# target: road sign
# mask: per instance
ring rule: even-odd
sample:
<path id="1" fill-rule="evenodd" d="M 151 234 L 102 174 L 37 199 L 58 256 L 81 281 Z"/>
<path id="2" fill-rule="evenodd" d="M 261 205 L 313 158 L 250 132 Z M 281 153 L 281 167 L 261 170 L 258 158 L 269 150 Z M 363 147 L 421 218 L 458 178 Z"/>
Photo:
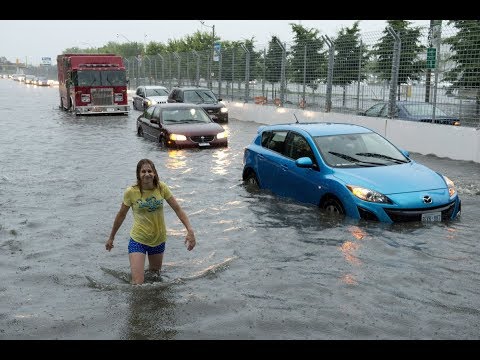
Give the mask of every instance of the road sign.
<path id="1" fill-rule="evenodd" d="M 430 47 L 431 48 L 427 48 L 427 56 L 426 65 L 428 69 L 435 69 L 436 65 L 436 48 Z"/>
<path id="2" fill-rule="evenodd" d="M 42 57 L 42 65 L 51 65 L 51 57 Z"/>
<path id="3" fill-rule="evenodd" d="M 218 62 L 220 57 L 221 48 L 221 44 L 219 43 L 215 43 L 214 46 L 214 52 L 213 61 L 214 61 Z"/>

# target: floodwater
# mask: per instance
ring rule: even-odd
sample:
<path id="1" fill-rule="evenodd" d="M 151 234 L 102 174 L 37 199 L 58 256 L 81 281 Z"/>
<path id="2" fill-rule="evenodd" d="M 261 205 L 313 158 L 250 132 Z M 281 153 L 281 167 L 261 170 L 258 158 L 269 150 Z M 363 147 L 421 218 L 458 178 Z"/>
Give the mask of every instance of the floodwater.
<path id="1" fill-rule="evenodd" d="M 326 218 L 318 209 L 245 188 L 241 181 L 243 149 L 251 140 L 259 124 L 232 119 L 226 127 L 231 133 L 229 148 L 220 149 L 169 151 L 135 135 L 136 110 L 127 116 L 77 117 L 59 110 L 58 89 L 30 86 L 3 79 L 0 87 L 0 339 L 427 339 L 480 339 L 480 261 L 479 232 L 480 164 L 412 154 L 414 159 L 444 173 L 456 182 L 462 201 L 462 213 L 459 219 L 448 223 L 388 225 Z M 135 165 L 140 158 L 150 158 L 188 215 L 196 232 L 197 247 L 189 253 L 184 246 L 184 227 L 167 205 L 165 212 L 168 234 L 163 270 L 159 279 L 149 275 L 144 285 L 130 286 L 127 246 L 132 217 L 131 211 L 117 234 L 114 249 L 107 253 L 104 245 L 121 202 L 124 188 L 135 182 Z"/>

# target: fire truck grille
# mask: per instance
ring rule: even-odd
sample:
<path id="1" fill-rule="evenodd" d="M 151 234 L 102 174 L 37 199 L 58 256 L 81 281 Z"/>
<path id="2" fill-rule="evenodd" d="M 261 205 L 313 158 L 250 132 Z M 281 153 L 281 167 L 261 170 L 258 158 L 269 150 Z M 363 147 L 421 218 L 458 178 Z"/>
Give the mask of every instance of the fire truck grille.
<path id="1" fill-rule="evenodd" d="M 111 88 L 94 88 L 96 89 L 91 89 L 91 104 L 94 105 L 112 105 L 114 104 L 113 99 L 113 89 Z"/>

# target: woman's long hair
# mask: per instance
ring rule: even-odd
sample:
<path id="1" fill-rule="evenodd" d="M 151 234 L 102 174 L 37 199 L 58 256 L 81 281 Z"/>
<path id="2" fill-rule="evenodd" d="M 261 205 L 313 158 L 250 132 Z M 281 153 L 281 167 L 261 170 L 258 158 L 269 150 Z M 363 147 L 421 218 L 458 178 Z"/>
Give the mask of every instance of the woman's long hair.
<path id="1" fill-rule="evenodd" d="M 141 159 L 137 164 L 136 171 L 136 175 L 137 181 L 136 186 L 138 186 L 140 190 L 141 194 L 143 194 L 142 184 L 140 176 L 140 172 L 143 165 L 145 164 L 149 164 L 152 169 L 154 173 L 154 177 L 153 182 L 155 188 L 159 188 L 160 182 L 158 174 L 154 164 L 150 159 Z"/>

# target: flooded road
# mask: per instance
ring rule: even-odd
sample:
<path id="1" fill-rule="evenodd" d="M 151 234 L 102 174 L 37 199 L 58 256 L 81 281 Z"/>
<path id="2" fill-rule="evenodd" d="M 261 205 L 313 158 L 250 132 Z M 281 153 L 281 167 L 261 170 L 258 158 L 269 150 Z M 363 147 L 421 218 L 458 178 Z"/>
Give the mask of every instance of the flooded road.
<path id="1" fill-rule="evenodd" d="M 252 139 L 259 124 L 231 119 L 226 128 L 231 132 L 227 149 L 189 150 L 166 150 L 135 134 L 135 120 L 140 113 L 132 110 L 129 116 L 77 117 L 59 110 L 58 89 L 37 87 L 1 79 L 0 88 L 0 339 L 480 339 L 480 248 L 478 244 L 480 205 L 480 164 L 412 154 L 412 158 L 446 175 L 455 181 L 463 205 L 460 219 L 448 223 L 388 225 L 326 218 L 318 209 L 244 188 L 241 180 L 243 149 Z M 135 165 L 141 157 L 154 160 L 161 179 L 166 182 L 189 217 L 197 237 L 197 247 L 189 253 L 183 245 L 184 227 L 169 206 L 165 210 L 168 235 L 161 279 L 150 279 L 142 286 L 130 286 L 127 247 L 132 218 L 131 211 L 117 234 L 114 249 L 107 253 L 104 245 L 121 202 L 125 187 L 135 182 Z"/>

